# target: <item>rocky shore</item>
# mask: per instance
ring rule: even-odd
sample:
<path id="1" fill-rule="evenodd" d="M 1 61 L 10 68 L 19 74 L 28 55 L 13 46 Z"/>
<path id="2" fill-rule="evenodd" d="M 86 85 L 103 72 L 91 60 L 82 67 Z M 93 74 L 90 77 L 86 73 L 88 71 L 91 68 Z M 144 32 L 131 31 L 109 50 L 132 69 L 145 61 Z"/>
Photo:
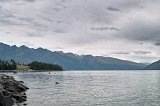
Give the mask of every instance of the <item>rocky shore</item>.
<path id="1" fill-rule="evenodd" d="M 12 106 L 12 105 L 25 102 L 27 98 L 25 91 L 29 89 L 24 83 L 23 81 L 17 81 L 11 76 L 10 76 L 3 74 L 1 75 L 0 73 L 0 106 Z"/>

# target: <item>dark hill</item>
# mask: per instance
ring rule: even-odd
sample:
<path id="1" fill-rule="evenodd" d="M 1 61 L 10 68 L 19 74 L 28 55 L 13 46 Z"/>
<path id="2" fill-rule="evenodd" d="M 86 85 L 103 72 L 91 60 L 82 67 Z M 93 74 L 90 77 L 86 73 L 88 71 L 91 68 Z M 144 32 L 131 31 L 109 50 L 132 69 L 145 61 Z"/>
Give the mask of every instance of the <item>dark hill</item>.
<path id="1" fill-rule="evenodd" d="M 144 68 L 146 70 L 160 70 L 160 60 L 158 61 L 153 63 L 149 65 Z"/>

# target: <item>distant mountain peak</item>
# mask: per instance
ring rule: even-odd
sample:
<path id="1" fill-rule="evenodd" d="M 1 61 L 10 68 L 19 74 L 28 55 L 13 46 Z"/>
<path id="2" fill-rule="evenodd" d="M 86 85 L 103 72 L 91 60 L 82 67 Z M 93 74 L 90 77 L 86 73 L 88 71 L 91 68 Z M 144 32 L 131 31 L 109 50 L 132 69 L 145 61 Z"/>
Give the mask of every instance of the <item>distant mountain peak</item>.
<path id="1" fill-rule="evenodd" d="M 15 45 L 12 45 L 11 48 L 19 48 Z"/>
<path id="2" fill-rule="evenodd" d="M 38 48 L 36 49 L 38 50 L 47 50 L 45 49 L 40 47 Z"/>
<path id="3" fill-rule="evenodd" d="M 21 48 L 29 48 L 27 46 L 23 45 L 21 46 L 19 47 Z"/>
<path id="4" fill-rule="evenodd" d="M 0 41 L 0 46 L 5 46 L 10 47 L 10 45 L 5 44 L 1 42 Z"/>

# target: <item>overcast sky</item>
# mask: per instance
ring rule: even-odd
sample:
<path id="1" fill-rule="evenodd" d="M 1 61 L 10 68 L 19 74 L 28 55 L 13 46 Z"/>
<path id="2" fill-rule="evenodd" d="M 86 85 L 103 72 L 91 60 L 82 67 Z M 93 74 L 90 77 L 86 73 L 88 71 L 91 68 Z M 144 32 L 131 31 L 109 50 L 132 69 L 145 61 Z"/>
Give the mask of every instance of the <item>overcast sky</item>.
<path id="1" fill-rule="evenodd" d="M 78 54 L 88 54 L 106 56 L 114 57 L 126 60 L 129 60 L 139 62 L 152 62 L 160 59 L 160 12 L 159 14 L 160 6 L 160 0 L 0 0 L 0 42 L 6 43 L 12 45 L 24 45 L 35 48 L 40 47 L 46 48 L 53 51 L 57 51 L 72 52 Z"/>

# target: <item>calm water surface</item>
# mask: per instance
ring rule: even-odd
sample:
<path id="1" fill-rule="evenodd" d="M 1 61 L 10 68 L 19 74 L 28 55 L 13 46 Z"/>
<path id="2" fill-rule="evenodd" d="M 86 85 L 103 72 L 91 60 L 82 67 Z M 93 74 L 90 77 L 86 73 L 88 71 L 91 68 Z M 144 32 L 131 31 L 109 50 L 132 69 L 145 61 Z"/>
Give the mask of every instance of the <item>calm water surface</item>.
<path id="1" fill-rule="evenodd" d="M 28 100 L 27 102 L 28 106 L 160 106 L 160 71 L 117 71 L 97 72 L 99 71 L 93 72 L 75 72 L 71 71 L 73 72 L 51 72 L 49 75 L 49 72 L 29 72 L 25 73 L 11 74 L 12 75 L 18 80 L 23 80 L 27 85 L 30 89 L 27 92 Z M 55 82 L 60 82 L 56 86 Z"/>

